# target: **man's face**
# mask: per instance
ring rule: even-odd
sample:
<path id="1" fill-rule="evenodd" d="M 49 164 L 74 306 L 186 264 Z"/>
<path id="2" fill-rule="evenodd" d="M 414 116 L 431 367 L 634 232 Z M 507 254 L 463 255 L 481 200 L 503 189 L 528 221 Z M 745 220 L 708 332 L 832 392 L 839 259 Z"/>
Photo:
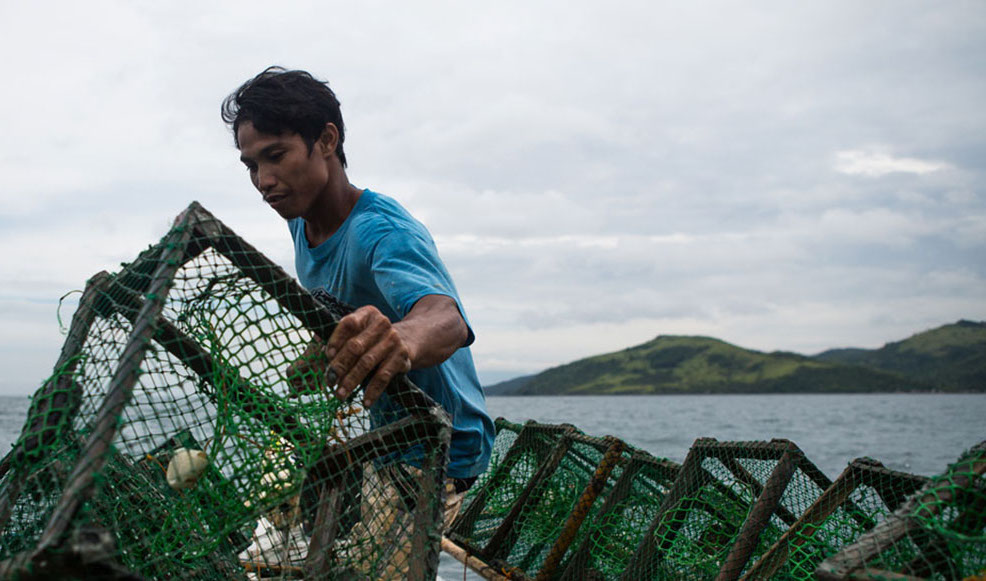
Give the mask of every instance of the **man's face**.
<path id="1" fill-rule="evenodd" d="M 279 135 L 258 132 L 250 121 L 245 121 L 238 127 L 237 136 L 241 154 L 240 159 L 248 169 L 252 183 L 263 196 L 264 201 L 287 220 L 306 215 L 315 201 L 327 188 L 329 181 L 329 171 L 321 144 L 317 142 L 310 153 L 304 141 L 298 134 L 289 132 Z"/>

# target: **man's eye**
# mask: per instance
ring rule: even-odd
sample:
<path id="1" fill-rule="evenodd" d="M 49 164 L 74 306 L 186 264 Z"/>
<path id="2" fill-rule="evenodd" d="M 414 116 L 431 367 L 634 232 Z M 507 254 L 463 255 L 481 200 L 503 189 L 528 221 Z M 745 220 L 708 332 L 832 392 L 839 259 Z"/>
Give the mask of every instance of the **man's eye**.
<path id="1" fill-rule="evenodd" d="M 283 157 L 285 152 L 279 151 L 278 152 L 274 152 L 270 154 L 270 160 L 273 161 L 280 161 Z"/>

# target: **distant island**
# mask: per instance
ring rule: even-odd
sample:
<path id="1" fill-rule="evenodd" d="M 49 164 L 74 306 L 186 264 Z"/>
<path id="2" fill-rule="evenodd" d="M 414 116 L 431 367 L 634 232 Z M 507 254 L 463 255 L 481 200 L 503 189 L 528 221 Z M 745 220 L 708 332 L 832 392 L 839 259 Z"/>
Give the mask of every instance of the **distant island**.
<path id="1" fill-rule="evenodd" d="M 516 378 L 485 387 L 487 395 L 581 395 L 793 393 L 936 392 L 986 392 L 986 322 L 960 320 L 875 349 L 846 348 L 829 350 L 812 357 L 784 351 L 767 353 L 739 347 L 711 337 L 691 336 L 659 336 L 648 342 L 616 352 L 594 356 L 549 369 L 537 374 Z"/>

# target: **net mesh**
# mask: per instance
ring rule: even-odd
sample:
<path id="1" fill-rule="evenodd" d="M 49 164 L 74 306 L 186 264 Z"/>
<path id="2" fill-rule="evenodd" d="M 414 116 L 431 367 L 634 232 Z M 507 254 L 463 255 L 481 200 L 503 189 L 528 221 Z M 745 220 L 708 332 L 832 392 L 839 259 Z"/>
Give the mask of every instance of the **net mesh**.
<path id="1" fill-rule="evenodd" d="M 5 576 L 76 576 L 82 571 L 123 577 L 221 579 L 278 576 L 314 578 L 434 578 L 437 562 L 450 425 L 445 413 L 404 377 L 392 383 L 383 397 L 368 411 L 354 397 L 345 402 L 330 395 L 326 360 L 317 347 L 348 308 L 327 296 L 313 297 L 198 205 L 193 203 L 164 238 L 116 274 L 99 273 L 88 282 L 54 372 L 33 397 L 22 436 L 0 466 L 0 571 Z"/>
<path id="2" fill-rule="evenodd" d="M 868 457 L 855 460 L 832 482 L 791 441 L 723 442 L 708 438 L 696 440 L 682 465 L 655 457 L 610 438 L 593 438 L 568 425 L 514 424 L 498 418 L 493 466 L 468 494 L 465 508 L 450 528 L 449 539 L 479 561 L 473 566 L 492 579 L 630 580 L 727 579 L 972 579 L 986 568 L 984 496 L 984 442 L 943 474 L 933 479 L 891 470 Z M 883 530 L 897 521 L 909 523 L 906 533 L 893 537 Z M 870 551 L 860 558 L 859 544 Z M 877 534 L 879 544 L 867 539 Z"/>
<path id="3" fill-rule="evenodd" d="M 886 469 L 876 460 L 861 458 L 853 461 L 836 480 L 789 530 L 751 570 L 748 579 L 781 578 L 803 580 L 815 579 L 814 573 L 821 560 L 853 542 L 899 507 L 902 501 L 916 491 L 926 482 L 927 478 Z"/>
<path id="4" fill-rule="evenodd" d="M 969 450 L 944 472 L 934 477 L 900 507 L 874 528 L 821 563 L 817 570 L 821 579 L 904 579 L 913 578 L 943 580 L 982 577 L 986 572 L 986 454 L 986 441 Z"/>
<path id="5" fill-rule="evenodd" d="M 529 422 L 522 427 L 497 419 L 498 434 L 495 444 L 495 459 L 482 482 L 473 487 L 461 515 L 452 526 L 450 537 L 493 561 L 504 563 L 501 568 L 513 570 L 517 576 L 523 571 L 548 575 L 563 571 L 574 547 L 584 542 L 589 529 L 581 527 L 582 523 L 593 518 L 600 506 L 595 499 L 611 490 L 622 469 L 618 466 L 626 453 L 626 444 L 613 438 L 591 438 L 569 425 L 556 426 Z"/>
<path id="6" fill-rule="evenodd" d="M 590 572 L 600 578 L 611 579 L 618 578 L 632 557 L 635 549 L 641 542 L 649 525 L 657 515 L 661 505 L 680 469 L 680 465 L 665 459 L 658 459 L 640 450 L 633 450 L 613 486 L 593 519 L 584 525 L 587 529 L 584 539 L 576 549 L 565 572 L 564 579 L 572 581 L 583 578 L 584 572 Z"/>
<path id="7" fill-rule="evenodd" d="M 714 578 L 720 574 L 736 578 L 745 571 L 746 567 L 765 553 L 788 529 L 829 483 L 821 473 L 793 443 L 781 440 L 769 442 L 721 442 L 711 439 L 699 439 L 692 447 L 661 509 L 628 566 L 628 571 L 643 575 L 655 570 L 662 578 Z"/>

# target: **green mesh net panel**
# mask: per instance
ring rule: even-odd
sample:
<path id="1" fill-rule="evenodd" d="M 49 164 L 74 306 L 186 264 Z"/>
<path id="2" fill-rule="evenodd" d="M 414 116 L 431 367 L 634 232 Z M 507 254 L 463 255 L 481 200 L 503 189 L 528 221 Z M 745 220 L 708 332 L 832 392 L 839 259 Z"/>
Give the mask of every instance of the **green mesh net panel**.
<path id="1" fill-rule="evenodd" d="M 949 579 L 983 578 L 986 574 L 986 462 L 986 441 L 966 453 L 943 473 L 933 478 L 897 510 L 873 529 L 823 562 L 816 570 L 820 579 L 863 579 L 867 580 L 924 579 L 944 580 Z"/>
<path id="2" fill-rule="evenodd" d="M 569 425 L 554 426 L 529 422 L 522 427 L 498 419 L 497 460 L 481 483 L 474 487 L 460 516 L 451 527 L 450 538 L 514 575 L 535 574 L 546 577 L 563 571 L 575 548 L 582 544 L 588 529 L 580 526 L 595 515 L 601 505 L 594 501 L 612 488 L 621 470 L 618 466 L 626 451 L 626 444 L 614 438 L 595 438 L 587 436 Z M 498 453 L 504 446 L 503 441 L 512 442 L 506 452 Z"/>
<path id="3" fill-rule="evenodd" d="M 750 563 L 768 550 L 831 483 L 791 442 L 780 440 L 769 442 L 719 442 L 713 439 L 700 439 L 693 445 L 657 515 L 627 568 L 626 578 L 738 578 Z"/>
<path id="4" fill-rule="evenodd" d="M 776 579 L 809 580 L 815 578 L 815 570 L 824 558 L 831 556 L 843 547 L 859 539 L 861 535 L 882 521 L 927 482 L 928 478 L 887 469 L 874 459 L 862 458 L 853 461 L 835 481 L 802 516 L 750 570 L 745 579 Z"/>
<path id="5" fill-rule="evenodd" d="M 625 569 L 633 555 L 635 548 L 640 545 L 650 523 L 654 520 L 680 469 L 680 465 L 665 459 L 658 459 L 641 450 L 632 450 L 611 491 L 606 496 L 594 519 L 585 525 L 587 530 L 583 541 L 574 554 L 565 572 L 566 581 L 584 579 L 588 575 L 605 579 L 616 579 Z"/>
<path id="6" fill-rule="evenodd" d="M 470 489 L 459 517 L 453 525 L 449 536 L 469 546 L 481 548 L 487 545 L 510 514 L 518 500 L 535 478 L 562 434 L 571 429 L 567 426 L 539 427 L 532 422 L 523 427 L 496 419 L 497 435 L 494 445 L 494 454 L 490 467 L 480 481 Z"/>
<path id="7" fill-rule="evenodd" d="M 832 482 L 792 443 L 783 439 L 766 442 L 721 442 L 708 438 L 697 439 L 682 465 L 655 457 L 611 438 L 592 438 L 567 425 L 515 424 L 499 419 L 492 467 L 469 493 L 464 508 L 448 533 L 450 541 L 467 553 L 466 562 L 488 579 L 624 580 L 885 579 L 980 579 L 986 571 L 984 474 L 986 442 L 973 449 L 943 475 L 932 479 L 891 470 L 868 457 L 855 460 Z"/>
<path id="8" fill-rule="evenodd" d="M 466 511 L 476 498 L 477 492 L 485 488 L 491 477 L 499 473 L 500 467 L 506 458 L 507 454 L 513 447 L 524 426 L 510 422 L 503 418 L 498 418 L 493 422 L 496 426 L 496 438 L 493 442 L 493 451 L 490 455 L 490 465 L 479 477 L 467 493 L 462 502 L 462 512 Z M 534 470 L 530 470 L 516 474 L 519 478 L 517 482 L 524 483 L 523 475 L 533 476 Z M 517 461 L 511 459 L 511 463 Z M 498 489 L 503 487 L 497 485 Z"/>
<path id="9" fill-rule="evenodd" d="M 326 362 L 313 345 L 328 337 L 346 307 L 328 297 L 314 297 L 198 205 L 193 203 L 164 238 L 116 274 L 99 273 L 87 283 L 54 372 L 33 397 L 21 438 L 0 465 L 0 577 L 242 579 L 275 576 L 314 579 L 434 578 L 440 537 L 445 466 L 451 430 L 447 415 L 404 377 L 394 381 L 372 409 L 330 396 Z"/>

